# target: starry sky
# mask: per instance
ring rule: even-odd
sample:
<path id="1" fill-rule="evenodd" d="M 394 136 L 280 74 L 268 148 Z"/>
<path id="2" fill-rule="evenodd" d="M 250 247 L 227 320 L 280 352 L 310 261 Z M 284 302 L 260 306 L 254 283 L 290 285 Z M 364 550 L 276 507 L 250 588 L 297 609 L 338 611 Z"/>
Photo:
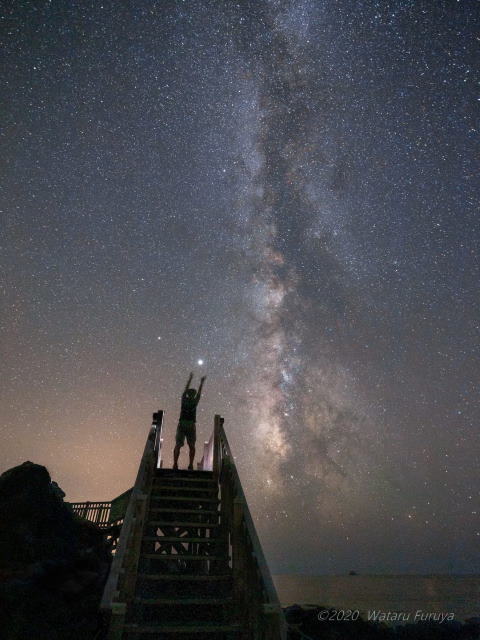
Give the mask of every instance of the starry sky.
<path id="1" fill-rule="evenodd" d="M 0 472 L 27 459 L 46 465 L 70 500 L 109 500 L 132 486 L 153 411 L 165 408 L 164 464 L 170 467 L 181 392 L 190 371 L 207 378 L 197 419 L 198 444 L 210 436 L 214 413 L 221 413 L 266 555 L 273 573 L 415 572 L 480 572 L 479 476 L 478 327 L 478 186 L 474 166 L 478 96 L 474 84 L 476 2 L 472 0 L 261 0 L 241 1 L 25 0 L 6 4 L 0 16 L 3 64 L 1 235 L 1 420 Z"/>

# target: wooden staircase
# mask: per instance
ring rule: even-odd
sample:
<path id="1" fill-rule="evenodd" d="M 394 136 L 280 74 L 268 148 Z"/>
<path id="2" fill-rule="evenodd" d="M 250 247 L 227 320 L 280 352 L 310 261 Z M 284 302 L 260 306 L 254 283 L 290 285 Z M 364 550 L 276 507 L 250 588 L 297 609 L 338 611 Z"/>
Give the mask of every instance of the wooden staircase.
<path id="1" fill-rule="evenodd" d="M 142 541 L 133 606 L 128 614 L 124 628 L 124 638 L 175 638 L 203 640 L 203 638 L 238 638 L 239 625 L 232 624 L 233 610 L 232 575 L 227 546 L 219 533 L 218 486 L 211 471 L 177 471 L 158 469 L 155 474 L 150 490 Z"/>
<path id="2" fill-rule="evenodd" d="M 250 576 L 240 537 L 246 538 L 238 503 L 235 507 L 231 468 L 221 447 L 223 426 L 218 419 L 210 442 L 206 444 L 203 458 L 197 471 L 180 471 L 158 468 L 163 412 L 158 412 L 150 433 L 125 518 L 116 553 L 102 599 L 102 609 L 107 618 L 105 638 L 109 640 L 246 640 L 252 639 L 279 640 L 285 637 L 283 616 L 269 574 L 264 576 L 266 565 L 260 567 L 252 548 L 253 572 Z M 234 518 L 237 522 L 237 535 L 233 531 Z M 259 544 L 254 533 L 254 544 Z"/>

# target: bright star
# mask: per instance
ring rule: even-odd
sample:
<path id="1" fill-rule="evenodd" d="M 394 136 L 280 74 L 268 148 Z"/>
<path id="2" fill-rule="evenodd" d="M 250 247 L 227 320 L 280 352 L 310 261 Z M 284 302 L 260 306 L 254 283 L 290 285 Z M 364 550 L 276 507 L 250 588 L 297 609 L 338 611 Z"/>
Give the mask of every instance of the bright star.
<path id="1" fill-rule="evenodd" d="M 198 365 L 202 366 L 204 364 L 204 360 L 202 359 L 200 359 L 197 361 Z"/>

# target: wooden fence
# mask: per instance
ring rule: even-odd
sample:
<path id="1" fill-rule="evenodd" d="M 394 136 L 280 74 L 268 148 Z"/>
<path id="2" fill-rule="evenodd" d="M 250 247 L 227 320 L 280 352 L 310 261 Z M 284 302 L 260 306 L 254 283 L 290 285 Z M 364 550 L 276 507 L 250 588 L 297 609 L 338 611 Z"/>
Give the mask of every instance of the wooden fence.
<path id="1" fill-rule="evenodd" d="M 88 502 L 83 502 L 69 503 L 74 513 L 80 517 L 94 523 L 101 528 L 108 528 L 112 523 L 110 520 L 111 502 Z"/>

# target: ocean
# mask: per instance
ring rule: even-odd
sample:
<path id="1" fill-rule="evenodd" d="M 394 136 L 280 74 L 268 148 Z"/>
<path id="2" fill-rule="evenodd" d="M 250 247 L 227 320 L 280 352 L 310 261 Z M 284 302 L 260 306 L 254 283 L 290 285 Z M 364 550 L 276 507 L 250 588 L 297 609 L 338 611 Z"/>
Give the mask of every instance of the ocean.
<path id="1" fill-rule="evenodd" d="M 324 605 L 342 609 L 358 610 L 366 620 L 373 611 L 382 612 L 410 613 L 409 622 L 413 622 L 417 611 L 428 613 L 453 613 L 454 619 L 462 622 L 469 617 L 480 616 L 480 576 L 476 575 L 372 575 L 338 576 L 277 575 L 273 577 L 282 605 L 301 604 Z"/>

